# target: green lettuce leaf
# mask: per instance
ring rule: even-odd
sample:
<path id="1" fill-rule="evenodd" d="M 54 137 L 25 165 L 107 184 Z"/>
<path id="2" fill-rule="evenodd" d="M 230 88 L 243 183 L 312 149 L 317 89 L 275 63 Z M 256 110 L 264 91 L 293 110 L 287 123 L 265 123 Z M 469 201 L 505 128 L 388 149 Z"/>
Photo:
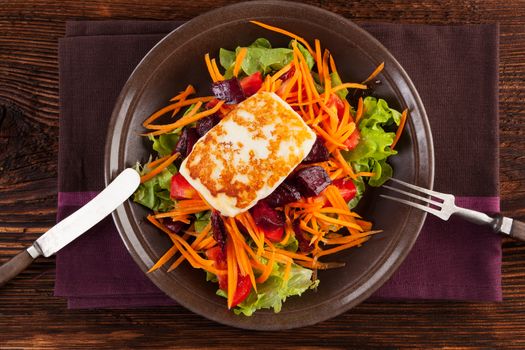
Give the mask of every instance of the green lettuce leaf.
<path id="1" fill-rule="evenodd" d="M 364 99 L 364 115 L 358 126 L 360 133 L 360 140 L 356 148 L 348 152 L 343 152 L 346 160 L 350 162 L 356 171 L 375 172 L 374 176 L 368 180 L 368 184 L 375 187 L 380 186 L 392 176 L 393 172 L 392 168 L 387 162 L 387 158 L 392 155 L 397 154 L 397 151 L 391 149 L 391 145 L 395 137 L 395 133 L 386 131 L 385 128 L 395 125 L 399 125 L 401 117 L 401 113 L 389 107 L 385 100 L 369 96 Z"/>
<path id="2" fill-rule="evenodd" d="M 248 46 L 250 47 L 254 47 L 271 49 L 272 47 L 271 43 L 265 38 L 258 38 L 250 45 Z"/>
<path id="3" fill-rule="evenodd" d="M 275 313 L 280 312 L 283 303 L 289 296 L 300 295 L 308 289 L 316 288 L 319 282 L 311 280 L 313 271 L 292 263 L 292 265 L 288 281 L 283 280 L 285 268 L 284 264 L 275 263 L 272 273 L 268 279 L 263 283 L 257 285 L 257 293 L 252 290 L 248 297 L 233 310 L 237 314 L 243 314 L 250 317 L 256 310 L 266 308 L 273 308 Z M 224 295 L 225 293 L 219 290 L 218 295 Z"/>
<path id="4" fill-rule="evenodd" d="M 246 55 L 241 65 L 241 69 L 247 76 L 259 71 L 264 74 L 281 69 L 293 59 L 293 54 L 291 50 L 284 48 L 278 48 L 272 49 L 257 47 L 248 47 Z"/>
<path id="5" fill-rule="evenodd" d="M 276 243 L 275 246 L 280 249 L 283 249 L 292 252 L 297 252 L 298 248 L 298 240 L 292 235 L 291 234 L 288 240 L 288 241 L 283 244 L 279 243 Z"/>
<path id="6" fill-rule="evenodd" d="M 211 211 L 207 211 L 200 212 L 195 214 L 196 219 L 194 223 L 195 231 L 198 233 L 202 231 L 210 222 L 211 218 Z"/>
<path id="7" fill-rule="evenodd" d="M 227 70 L 234 65 L 236 55 L 235 51 L 231 51 L 223 48 L 220 48 L 219 53 L 219 62 L 222 67 L 226 70 Z"/>
<path id="8" fill-rule="evenodd" d="M 133 200 L 138 203 L 154 211 L 163 212 L 167 211 L 173 208 L 175 202 L 171 199 L 170 195 L 171 179 L 173 175 L 177 170 L 174 166 L 170 166 L 151 179 L 140 185 L 133 195 Z M 147 174 L 150 170 L 146 167 L 142 167 L 138 162 L 134 169 L 139 172 L 141 176 Z"/>
<path id="9" fill-rule="evenodd" d="M 362 178 L 358 178 L 358 179 L 353 180 L 354 184 L 356 187 L 356 193 L 354 197 L 348 203 L 348 207 L 351 209 L 355 208 L 363 196 L 365 191 L 366 186 Z"/>
<path id="10" fill-rule="evenodd" d="M 153 136 L 148 136 L 149 140 L 153 142 L 152 147 L 159 155 L 161 157 L 171 154 L 176 145 L 181 133 L 182 129 L 183 128 L 179 128 L 169 133 L 163 134 L 157 137 Z"/>
<path id="11" fill-rule="evenodd" d="M 301 44 L 300 43 L 296 41 L 297 47 L 304 57 L 308 67 L 311 70 L 315 62 L 315 60 L 308 50 Z M 291 40 L 289 44 L 289 48 L 292 48 L 292 42 L 295 40 Z"/>
<path id="12" fill-rule="evenodd" d="M 342 80 L 341 79 L 337 72 L 334 72 L 330 74 L 332 88 L 342 84 Z M 349 93 L 348 89 L 344 88 L 335 92 L 340 98 L 344 100 L 348 94 Z"/>
<path id="13" fill-rule="evenodd" d="M 292 61 L 293 57 L 293 52 L 290 48 L 292 43 L 290 42 L 289 48 L 273 48 L 268 40 L 264 38 L 259 38 L 248 46 L 246 55 L 241 65 L 241 74 L 250 75 L 258 71 L 264 74 L 279 70 Z M 238 47 L 233 51 L 228 50 L 221 48 L 219 51 L 219 64 L 226 70 L 224 76 L 227 80 L 233 76 L 233 70 L 236 56 L 242 47 Z M 315 61 L 311 54 L 298 42 L 298 48 L 303 55 L 310 69 L 311 69 Z"/>

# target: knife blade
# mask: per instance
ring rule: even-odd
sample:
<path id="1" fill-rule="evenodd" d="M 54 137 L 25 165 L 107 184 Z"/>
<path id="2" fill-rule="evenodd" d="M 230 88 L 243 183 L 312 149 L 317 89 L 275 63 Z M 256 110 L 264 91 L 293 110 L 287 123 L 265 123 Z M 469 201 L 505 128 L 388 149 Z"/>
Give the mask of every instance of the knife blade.
<path id="1" fill-rule="evenodd" d="M 128 168 L 122 172 L 102 191 L 98 195 L 85 205 L 50 229 L 40 237 L 26 250 L 21 252 L 6 263 L 0 267 L 0 287 L 9 280 L 25 269 L 34 259 L 41 255 L 48 257 L 54 254 L 77 238 L 107 216 L 132 195 L 138 187 L 140 183 L 140 176 L 135 170 Z"/>

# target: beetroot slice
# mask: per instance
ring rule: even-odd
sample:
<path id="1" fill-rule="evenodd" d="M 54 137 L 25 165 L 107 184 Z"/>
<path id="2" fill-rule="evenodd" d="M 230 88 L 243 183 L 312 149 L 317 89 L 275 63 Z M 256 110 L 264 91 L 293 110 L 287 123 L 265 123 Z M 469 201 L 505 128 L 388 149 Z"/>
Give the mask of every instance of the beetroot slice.
<path id="1" fill-rule="evenodd" d="M 228 104 L 236 104 L 244 100 L 245 96 L 241 86 L 237 78 L 233 78 L 231 79 L 225 80 L 212 83 L 212 91 L 215 96 L 220 100 L 224 100 Z"/>
<path id="2" fill-rule="evenodd" d="M 300 227 L 300 222 L 299 220 L 295 220 L 292 224 L 292 225 L 295 235 L 296 240 L 297 238 L 299 250 L 304 253 L 308 253 L 309 252 L 313 249 L 313 245 L 310 245 L 310 240 L 306 237 L 304 233 Z"/>
<path id="3" fill-rule="evenodd" d="M 284 182 L 276 188 L 273 193 L 268 196 L 264 201 L 268 203 L 269 206 L 273 208 L 278 207 L 282 207 L 287 204 L 293 202 L 300 200 L 301 196 L 300 192 L 292 185 L 287 183 L 288 182 Z"/>
<path id="4" fill-rule="evenodd" d="M 191 128 L 185 127 L 182 131 L 178 141 L 173 152 L 173 153 L 180 152 L 180 159 L 185 158 L 192 150 L 194 145 L 199 138 L 199 136 L 195 128 Z"/>
<path id="5" fill-rule="evenodd" d="M 188 128 L 183 128 L 183 129 L 179 138 L 173 151 L 173 153 L 178 153 L 180 154 L 180 158 L 182 158 L 186 157 L 186 153 L 188 141 Z"/>
<path id="6" fill-rule="evenodd" d="M 211 217 L 211 221 L 214 239 L 215 239 L 222 250 L 224 252 L 225 252 L 226 242 L 226 237 L 227 237 L 224 223 L 220 215 L 217 211 L 213 211 Z"/>
<path id="7" fill-rule="evenodd" d="M 201 137 L 203 136 L 216 125 L 219 123 L 220 119 L 219 115 L 214 114 L 212 115 L 204 118 L 198 121 L 196 128 L 197 134 Z"/>
<path id="8" fill-rule="evenodd" d="M 189 226 L 185 223 L 180 221 L 176 221 L 165 219 L 163 219 L 162 222 L 163 225 L 171 232 L 176 234 L 183 230 L 186 226 Z"/>
<path id="9" fill-rule="evenodd" d="M 303 196 L 308 197 L 316 196 L 320 194 L 323 190 L 331 184 L 331 180 L 326 172 L 322 167 L 318 166 L 310 166 L 312 167 L 303 168 L 296 172 L 293 178 L 293 182 L 295 186 L 300 192 Z"/>
<path id="10" fill-rule="evenodd" d="M 187 132 L 187 139 L 186 152 L 185 157 L 189 155 L 191 152 L 195 144 L 199 138 L 199 136 L 195 128 L 189 128 Z"/>
<path id="11" fill-rule="evenodd" d="M 318 137 L 317 138 L 311 150 L 307 156 L 303 159 L 302 163 L 307 164 L 320 162 L 327 161 L 329 158 L 329 153 L 326 147 L 322 138 Z"/>
<path id="12" fill-rule="evenodd" d="M 281 227 L 284 225 L 284 214 L 272 208 L 264 201 L 260 201 L 251 209 L 251 213 L 256 224 L 258 226 L 264 230 L 272 231 Z"/>

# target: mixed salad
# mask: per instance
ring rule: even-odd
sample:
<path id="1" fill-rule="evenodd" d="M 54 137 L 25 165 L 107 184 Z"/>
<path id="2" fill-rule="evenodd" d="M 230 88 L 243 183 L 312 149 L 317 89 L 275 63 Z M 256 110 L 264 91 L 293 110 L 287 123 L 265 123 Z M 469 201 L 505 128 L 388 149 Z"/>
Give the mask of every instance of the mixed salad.
<path id="1" fill-rule="evenodd" d="M 205 270 L 207 280 L 218 284 L 217 294 L 227 298 L 227 306 L 237 314 L 251 315 L 258 309 L 271 308 L 278 313 L 287 298 L 318 287 L 318 270 L 341 267 L 345 264 L 330 259 L 330 255 L 363 244 L 373 235 L 372 224 L 353 211 L 363 195 L 366 185 L 379 186 L 392 176 L 392 169 L 386 159 L 396 153 L 395 149 L 407 117 L 407 111 L 399 112 L 389 107 L 385 100 L 372 96 L 371 85 L 377 83 L 377 76 L 383 68 L 383 63 L 362 83 L 344 83 L 337 70 L 334 58 L 316 39 L 313 47 L 301 37 L 279 28 L 252 20 L 255 25 L 289 36 L 291 40 L 288 46 L 274 48 L 268 40 L 260 37 L 247 47 L 238 47 L 234 50 L 220 49 L 218 62 L 207 54 L 204 60 L 212 81 L 210 96 L 194 97 L 195 89 L 190 85 L 171 99 L 169 104 L 147 118 L 143 124 L 155 154 L 147 163 L 135 165 L 142 177 L 140 186 L 134 195 L 134 201 L 152 210 L 147 219 L 170 237 L 173 244 L 149 271 L 155 270 L 169 263 L 169 272 L 187 261 L 193 268 Z M 181 162 L 192 150 L 194 144 L 242 101 L 260 91 L 272 91 L 292 107 L 316 134 L 318 138 L 309 154 L 271 195 L 260 201 L 252 208 L 234 217 L 225 217 L 211 207 L 178 171 Z"/>

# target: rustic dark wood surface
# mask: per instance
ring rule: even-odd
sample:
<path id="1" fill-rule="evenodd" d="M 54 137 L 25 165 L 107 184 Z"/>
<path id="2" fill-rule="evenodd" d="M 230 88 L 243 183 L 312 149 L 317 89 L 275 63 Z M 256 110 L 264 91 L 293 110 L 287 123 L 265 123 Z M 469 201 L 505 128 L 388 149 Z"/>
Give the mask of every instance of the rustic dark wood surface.
<path id="1" fill-rule="evenodd" d="M 372 346 L 377 347 L 486 347 L 525 348 L 525 244 L 508 240 L 504 242 L 503 271 L 504 303 L 414 302 L 366 303 L 336 318 L 305 329 L 273 333 L 243 331 L 215 324 L 180 307 L 126 310 L 67 310 L 64 300 L 53 297 L 54 259 L 40 259 L 16 279 L 0 290 L 0 348 L 66 348 L 179 347 L 240 348 L 255 347 L 270 348 L 315 347 L 340 348 Z M 132 1 L 92 1 L 2 0 L 0 4 L 0 262 L 5 262 L 55 223 L 58 134 L 58 38 L 64 35 L 65 21 L 73 19 L 190 19 L 206 10 L 227 4 L 233 1 Z M 369 21 L 439 24 L 499 22 L 501 26 L 500 67 L 500 141 L 502 207 L 505 214 L 525 221 L 525 0 L 451 1 L 346 1 L 308 1 L 308 2 L 343 15 L 358 22 Z"/>

